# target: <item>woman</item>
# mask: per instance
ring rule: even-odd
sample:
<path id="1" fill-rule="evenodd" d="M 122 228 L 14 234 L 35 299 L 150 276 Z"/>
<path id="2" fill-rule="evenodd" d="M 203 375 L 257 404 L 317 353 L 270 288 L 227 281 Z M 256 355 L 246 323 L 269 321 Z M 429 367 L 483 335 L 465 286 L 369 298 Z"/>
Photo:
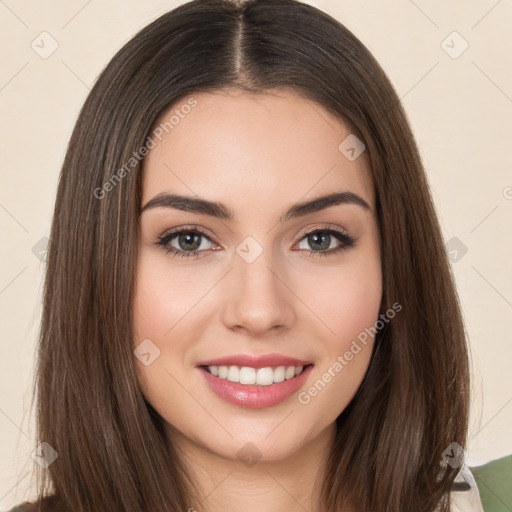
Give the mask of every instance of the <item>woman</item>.
<path id="1" fill-rule="evenodd" d="M 469 379 L 466 340 L 458 300 L 426 177 L 408 121 L 389 79 L 362 43 L 340 23 L 313 7 L 291 0 L 250 0 L 237 4 L 224 0 L 193 0 L 158 18 L 127 43 L 101 73 L 78 117 L 61 173 L 48 252 L 37 378 L 39 510 L 163 511 L 306 510 L 313 512 L 448 511 L 455 478 L 462 467 L 468 424 Z"/>

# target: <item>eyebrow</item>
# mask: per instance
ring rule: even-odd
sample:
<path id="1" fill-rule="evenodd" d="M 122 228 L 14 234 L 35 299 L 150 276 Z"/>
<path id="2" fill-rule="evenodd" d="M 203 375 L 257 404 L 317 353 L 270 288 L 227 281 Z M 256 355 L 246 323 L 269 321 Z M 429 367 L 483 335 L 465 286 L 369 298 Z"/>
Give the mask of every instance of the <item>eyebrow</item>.
<path id="1" fill-rule="evenodd" d="M 227 220 L 235 220 L 235 213 L 221 202 L 215 202 L 195 197 L 174 194 L 160 193 L 147 202 L 140 211 L 140 213 L 150 209 L 159 207 L 170 208 L 207 215 L 217 218 Z M 319 197 L 312 200 L 298 203 L 294 205 L 281 215 L 279 221 L 282 222 L 326 209 L 330 207 L 342 204 L 350 204 L 359 206 L 366 210 L 371 210 L 370 205 L 360 196 L 352 192 L 338 192 Z"/>

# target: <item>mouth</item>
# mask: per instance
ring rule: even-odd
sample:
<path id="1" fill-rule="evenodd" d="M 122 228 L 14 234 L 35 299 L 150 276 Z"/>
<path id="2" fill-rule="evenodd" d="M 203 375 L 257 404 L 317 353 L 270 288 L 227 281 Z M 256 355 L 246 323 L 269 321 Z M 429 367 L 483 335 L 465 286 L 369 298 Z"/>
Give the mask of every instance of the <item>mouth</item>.
<path id="1" fill-rule="evenodd" d="M 312 363 L 307 365 L 293 366 L 282 366 L 272 367 L 270 366 L 258 368 L 248 366 L 226 365 L 205 365 L 199 366 L 213 376 L 234 383 L 238 383 L 242 385 L 247 385 L 268 386 L 290 380 L 300 375 L 308 366 L 312 366 Z"/>
<path id="2" fill-rule="evenodd" d="M 303 387 L 314 366 L 313 362 L 308 364 L 295 366 L 258 367 L 230 365 L 201 365 L 197 367 L 211 391 L 225 402 L 239 407 L 255 409 L 273 407 L 283 402 Z"/>

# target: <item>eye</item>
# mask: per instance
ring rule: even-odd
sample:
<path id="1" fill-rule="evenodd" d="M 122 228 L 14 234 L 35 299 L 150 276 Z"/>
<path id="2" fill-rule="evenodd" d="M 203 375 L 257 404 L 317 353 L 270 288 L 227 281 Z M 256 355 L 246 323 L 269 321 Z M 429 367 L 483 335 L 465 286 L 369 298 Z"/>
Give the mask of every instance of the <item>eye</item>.
<path id="1" fill-rule="evenodd" d="M 325 226 L 308 232 L 304 233 L 299 244 L 299 248 L 303 249 L 312 256 L 324 256 L 331 255 L 355 246 L 356 238 L 338 229 L 333 228 L 330 226 Z M 306 249 L 300 245 L 305 243 L 301 241 L 304 240 L 313 249 Z M 339 242 L 336 244 L 336 240 Z"/>
<path id="2" fill-rule="evenodd" d="M 180 229 L 165 233 L 159 237 L 156 245 L 161 246 L 166 252 L 171 254 L 175 257 L 181 258 L 194 256 L 196 257 L 205 255 L 208 248 L 207 240 L 212 243 L 210 238 L 199 228 L 194 226 L 193 228 Z"/>
<path id="3" fill-rule="evenodd" d="M 215 246 L 210 237 L 197 226 L 196 226 L 169 231 L 158 237 L 156 244 L 170 254 L 177 258 L 196 257 L 202 257 L 208 254 L 208 249 L 217 250 L 209 247 L 209 243 Z M 300 249 L 312 256 L 322 256 L 331 255 L 355 246 L 356 239 L 343 231 L 329 226 L 324 226 L 308 232 L 303 233 L 298 244 Z M 307 249 L 303 247 L 303 240 L 313 249 Z"/>

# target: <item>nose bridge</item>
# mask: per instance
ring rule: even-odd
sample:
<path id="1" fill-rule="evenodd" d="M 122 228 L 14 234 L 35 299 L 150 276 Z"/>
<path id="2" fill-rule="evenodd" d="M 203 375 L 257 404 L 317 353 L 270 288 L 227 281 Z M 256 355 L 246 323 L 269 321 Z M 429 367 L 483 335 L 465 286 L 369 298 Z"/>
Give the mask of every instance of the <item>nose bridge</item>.
<path id="1" fill-rule="evenodd" d="M 223 320 L 228 327 L 242 327 L 253 333 L 260 333 L 278 326 L 289 326 L 293 320 L 294 314 L 292 300 L 293 296 L 286 286 L 286 276 L 280 275 L 283 267 L 277 263 L 274 252 L 271 247 L 264 247 L 251 237 L 247 237 L 237 248 L 233 258 L 234 270 L 230 272 L 228 290 L 226 294 L 223 312 Z"/>

